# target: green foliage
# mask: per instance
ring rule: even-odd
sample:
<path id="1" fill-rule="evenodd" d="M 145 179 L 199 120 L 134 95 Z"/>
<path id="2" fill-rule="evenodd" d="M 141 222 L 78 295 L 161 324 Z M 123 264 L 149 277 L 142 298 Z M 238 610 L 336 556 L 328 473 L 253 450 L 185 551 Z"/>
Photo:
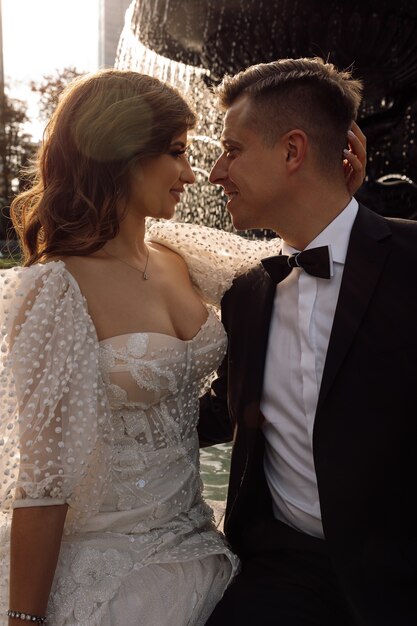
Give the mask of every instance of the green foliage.
<path id="1" fill-rule="evenodd" d="M 10 257 L 2 258 L 0 256 L 0 269 L 7 269 L 15 266 L 20 264 L 20 259 L 16 258 L 8 258 Z"/>
<path id="2" fill-rule="evenodd" d="M 25 127 L 29 120 L 27 113 L 26 103 L 18 99 L 13 99 L 4 94 L 0 94 L 0 239 L 6 239 L 7 230 L 10 226 L 9 213 L 9 206 L 15 194 L 23 190 L 25 183 L 23 171 L 30 163 L 36 152 L 37 147 Z"/>
<path id="3" fill-rule="evenodd" d="M 85 73 L 77 71 L 75 67 L 68 67 L 61 70 L 56 70 L 55 74 L 44 75 L 41 82 L 32 81 L 30 84 L 31 91 L 35 93 L 39 96 L 39 119 L 47 124 L 56 107 L 61 93 L 68 84 L 78 77 Z"/>
<path id="4" fill-rule="evenodd" d="M 26 130 L 30 120 L 27 113 L 27 104 L 22 100 L 11 98 L 4 93 L 0 97 L 0 241 L 14 236 L 9 215 L 9 207 L 14 196 L 25 189 L 28 182 L 27 172 L 39 146 Z M 59 96 L 68 83 L 84 74 L 73 67 L 69 67 L 62 70 L 56 70 L 55 74 L 45 75 L 39 83 L 32 81 L 30 85 L 30 90 L 39 96 L 39 118 L 45 122 L 49 120 L 57 104 Z"/>

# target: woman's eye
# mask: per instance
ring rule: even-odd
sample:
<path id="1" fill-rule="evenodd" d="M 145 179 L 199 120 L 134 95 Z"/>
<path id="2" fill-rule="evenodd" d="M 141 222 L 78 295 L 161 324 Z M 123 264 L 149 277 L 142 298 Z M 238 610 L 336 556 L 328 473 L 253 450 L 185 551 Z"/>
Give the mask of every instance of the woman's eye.
<path id="1" fill-rule="evenodd" d="M 186 148 L 184 149 L 171 151 L 170 153 L 173 157 L 177 158 L 187 154 L 187 150 Z"/>

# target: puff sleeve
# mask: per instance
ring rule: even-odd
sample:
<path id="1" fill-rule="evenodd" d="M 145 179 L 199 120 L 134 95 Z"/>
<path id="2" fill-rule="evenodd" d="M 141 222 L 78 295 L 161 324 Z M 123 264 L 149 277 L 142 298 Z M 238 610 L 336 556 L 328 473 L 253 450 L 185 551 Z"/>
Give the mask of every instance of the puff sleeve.
<path id="1" fill-rule="evenodd" d="M 187 264 L 190 275 L 194 283 L 199 289 L 203 297 L 208 303 L 218 306 L 225 292 L 230 288 L 235 277 L 245 272 L 263 258 L 278 254 L 280 245 L 280 239 L 265 240 L 249 240 L 239 235 L 209 227 L 171 221 L 149 221 L 147 239 L 166 246 L 181 255 Z"/>
<path id="2" fill-rule="evenodd" d="M 0 272 L 0 490 L 2 510 L 8 512 L 12 507 L 39 506 L 65 503 L 69 505 L 65 532 L 71 532 L 98 510 L 105 484 L 111 456 L 111 422 L 107 400 L 98 367 L 98 343 L 95 330 L 78 286 L 61 261 L 25 268 L 15 268 Z"/>

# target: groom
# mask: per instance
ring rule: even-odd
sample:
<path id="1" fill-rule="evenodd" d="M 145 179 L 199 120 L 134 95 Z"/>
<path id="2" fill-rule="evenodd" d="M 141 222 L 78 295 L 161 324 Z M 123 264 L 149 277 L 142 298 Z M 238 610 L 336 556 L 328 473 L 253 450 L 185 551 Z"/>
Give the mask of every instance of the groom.
<path id="1" fill-rule="evenodd" d="M 200 439 L 206 445 L 234 439 L 225 523 L 225 535 L 242 560 L 242 569 L 209 619 L 207 626 L 233 625 L 292 626 L 415 626 L 417 622 L 417 513 L 416 508 L 417 378 L 417 223 L 382 218 L 356 202 L 348 193 L 341 158 L 347 131 L 361 101 L 361 83 L 319 59 L 289 59 L 252 67 L 222 82 L 218 94 L 226 113 L 222 138 L 223 152 L 211 172 L 211 182 L 223 186 L 236 229 L 272 228 L 282 239 L 281 256 L 269 258 L 236 280 L 222 302 L 222 317 L 229 336 L 229 351 L 210 392 L 201 401 Z"/>

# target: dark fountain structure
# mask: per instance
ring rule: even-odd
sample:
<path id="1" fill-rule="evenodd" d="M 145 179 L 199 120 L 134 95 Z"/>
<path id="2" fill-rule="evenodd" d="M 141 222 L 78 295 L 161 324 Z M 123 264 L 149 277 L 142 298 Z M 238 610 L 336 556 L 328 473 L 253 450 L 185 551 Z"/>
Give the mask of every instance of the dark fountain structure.
<path id="1" fill-rule="evenodd" d="M 131 3 L 119 50 L 118 66 L 146 72 L 173 83 L 188 95 L 199 116 L 192 157 L 198 180 L 181 209 L 179 219 L 226 228 L 230 227 L 221 195 L 207 181 L 208 172 L 219 148 L 218 140 L 221 130 L 221 116 L 216 109 L 210 88 L 219 82 L 225 73 L 234 73 L 252 64 L 286 57 L 321 56 L 336 64 L 338 68 L 352 68 L 354 76 L 363 79 L 365 86 L 364 99 L 358 121 L 368 140 L 367 179 L 356 196 L 381 215 L 417 219 L 417 0 L 289 0 L 136 0 Z"/>

